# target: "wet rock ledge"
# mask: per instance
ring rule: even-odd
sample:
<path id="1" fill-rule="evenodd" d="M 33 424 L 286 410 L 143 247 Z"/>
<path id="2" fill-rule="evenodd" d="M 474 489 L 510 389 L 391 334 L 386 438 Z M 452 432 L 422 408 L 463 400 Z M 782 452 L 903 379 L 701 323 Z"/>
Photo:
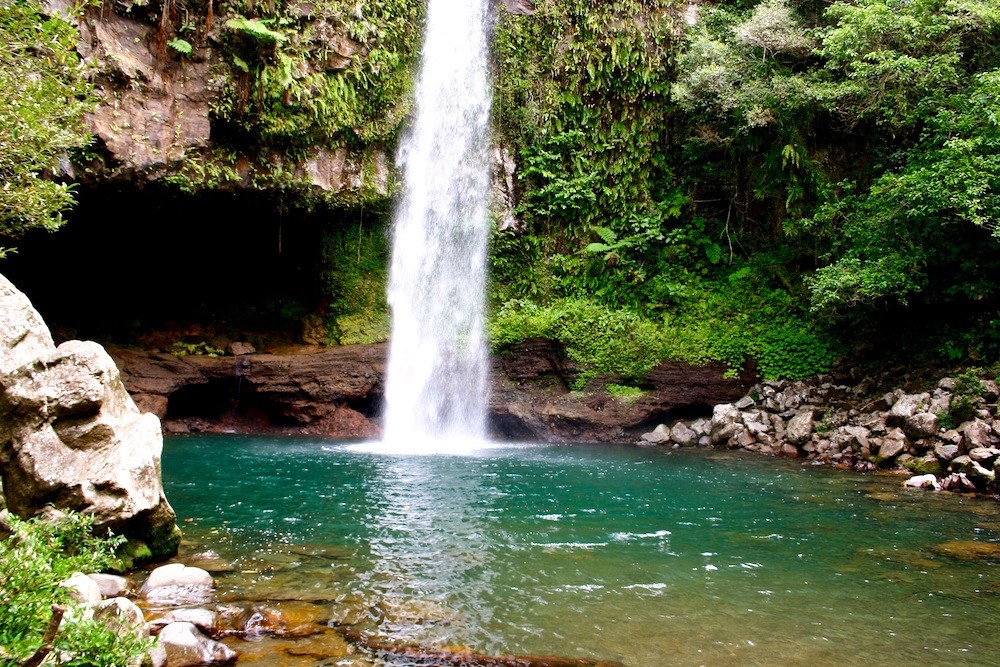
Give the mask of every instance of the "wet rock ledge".
<path id="1" fill-rule="evenodd" d="M 666 422 L 641 436 L 639 444 L 678 447 L 702 446 L 745 450 L 768 455 L 807 459 L 818 465 L 826 464 L 861 471 L 882 469 L 913 477 L 905 481 L 905 486 L 967 493 L 998 494 L 997 477 L 1000 472 L 1000 425 L 997 381 L 970 371 L 962 376 L 941 378 L 935 385 L 908 392 L 900 388 L 872 396 L 872 383 L 867 380 L 850 387 L 821 379 L 813 383 L 767 382 L 755 385 L 740 401 L 716 405 L 711 418 Z"/>
<path id="2" fill-rule="evenodd" d="M 121 372 L 123 381 L 139 407 L 160 417 L 167 432 L 223 432 L 307 434 L 343 438 L 367 438 L 379 435 L 378 421 L 381 413 L 387 346 L 380 344 L 324 348 L 304 346 L 283 354 L 255 354 L 250 346 L 234 345 L 228 357 L 176 356 L 169 353 L 109 348 Z M 713 405 L 738 399 L 749 388 L 750 381 L 724 379 L 722 365 L 693 366 L 666 362 L 655 368 L 640 382 L 641 394 L 625 398 L 609 395 L 603 386 L 620 378 L 594 378 L 583 392 L 570 391 L 579 376 L 579 369 L 569 361 L 559 343 L 535 338 L 492 360 L 490 419 L 495 437 L 548 442 L 598 442 L 631 443 L 643 432 L 660 422 L 710 413 Z"/>

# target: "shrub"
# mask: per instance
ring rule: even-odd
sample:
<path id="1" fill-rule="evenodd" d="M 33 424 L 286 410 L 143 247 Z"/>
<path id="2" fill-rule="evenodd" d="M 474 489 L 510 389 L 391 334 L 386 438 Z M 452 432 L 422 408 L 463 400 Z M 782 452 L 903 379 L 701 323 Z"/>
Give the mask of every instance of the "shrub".
<path id="1" fill-rule="evenodd" d="M 985 394 L 986 389 L 978 375 L 979 369 L 971 368 L 964 373 L 959 375 L 956 379 L 956 384 L 953 394 L 949 412 L 950 424 L 956 425 L 969 420 L 973 417 L 978 400 Z"/>
<path id="2" fill-rule="evenodd" d="M 53 644 L 53 653 L 62 656 L 60 664 L 99 667 L 123 667 L 137 662 L 137 658 L 147 651 L 150 644 L 130 634 L 117 635 L 102 624 L 90 618 L 80 604 L 71 600 L 68 590 L 58 584 L 76 572 L 96 572 L 109 567 L 115 562 L 115 550 L 125 542 L 123 537 L 100 538 L 93 535 L 93 517 L 70 513 L 56 522 L 33 519 L 27 522 L 10 517 L 11 535 L 0 544 L 0 644 L 3 648 L 3 661 L 11 659 L 17 664 L 32 656 L 43 643 L 43 635 L 52 613 L 52 605 L 59 604 L 67 610 Z"/>
<path id="3" fill-rule="evenodd" d="M 600 373 L 618 374 L 629 379 L 640 379 L 663 357 L 662 329 L 654 323 L 628 310 L 616 310 L 582 299 L 561 299 L 546 307 L 522 300 L 511 301 L 503 305 L 490 323 L 489 328 L 493 349 L 502 351 L 532 337 L 543 337 L 560 341 L 565 346 L 568 357 L 584 366 L 581 384 Z"/>

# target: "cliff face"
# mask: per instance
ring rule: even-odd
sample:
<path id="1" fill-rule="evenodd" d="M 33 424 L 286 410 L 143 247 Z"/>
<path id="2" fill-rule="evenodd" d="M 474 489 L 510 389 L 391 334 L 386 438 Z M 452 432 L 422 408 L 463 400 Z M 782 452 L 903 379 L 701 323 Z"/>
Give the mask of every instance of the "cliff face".
<path id="1" fill-rule="evenodd" d="M 186 191 L 255 189 L 289 191 L 339 208 L 387 201 L 392 192 L 394 173 L 391 156 L 410 107 L 409 93 L 419 48 L 424 3 L 417 0 L 386 2 L 292 2 L 269 9 L 237 2 L 195 7 L 176 0 L 146 4 L 124 0 L 74 13 L 69 0 L 48 0 L 49 10 L 72 18 L 80 33 L 78 51 L 95 91 L 96 105 L 88 120 L 95 142 L 89 150 L 62 165 L 65 176 L 91 185 L 115 181 L 142 186 L 153 182 L 171 185 Z M 504 227 L 514 226 L 513 160 L 508 151 L 497 149 L 494 204 Z M 529 16 L 535 10 L 528 0 L 507 0 L 500 6 L 513 15 Z"/>
<path id="2" fill-rule="evenodd" d="M 125 383 L 138 405 L 164 419 L 168 431 L 273 432 L 349 438 L 378 438 L 387 349 L 386 345 L 351 345 L 322 350 L 304 348 L 300 354 L 255 354 L 214 358 L 199 356 L 176 357 L 169 354 L 111 349 Z M 667 362 L 654 368 L 642 381 L 643 393 L 629 398 L 614 397 L 596 387 L 586 392 L 570 392 L 579 371 L 556 342 L 535 338 L 492 360 L 489 420 L 495 437 L 550 442 L 634 442 L 642 430 L 660 421 L 711 413 L 711 406 L 740 397 L 748 385 L 745 381 L 724 379 L 721 365 L 694 366 Z"/>
<path id="3" fill-rule="evenodd" d="M 365 32 L 358 26 L 373 25 L 366 16 L 353 17 L 353 25 L 339 17 L 339 2 L 326 9 L 299 2 L 279 21 L 249 21 L 226 8 L 214 17 L 169 0 L 166 5 L 119 2 L 88 8 L 74 19 L 80 34 L 78 51 L 93 86 L 96 106 L 88 121 L 95 140 L 90 150 L 64 166 L 67 177 L 91 184 L 117 180 L 139 186 L 159 182 L 187 189 L 288 189 L 338 205 L 385 199 L 391 192 L 392 176 L 388 153 L 407 106 L 402 97 L 386 113 L 379 131 L 360 137 L 343 127 L 360 114 L 344 112 L 339 119 L 326 118 L 321 111 L 306 109 L 301 100 L 304 87 L 320 102 L 319 87 L 348 87 L 369 69 L 365 58 L 382 47 L 380 33 L 371 29 L 368 41 L 356 41 L 350 36 Z M 244 116 L 259 115 L 264 107 L 271 108 L 272 124 L 287 124 L 285 131 L 258 127 L 236 128 Z M 50 10 L 70 16 L 70 2 L 51 0 Z M 260 80 L 271 81 L 279 67 L 283 78 L 267 91 Z M 252 36 L 258 27 L 271 33 L 270 41 Z M 403 59 L 397 69 L 408 74 L 409 62 Z M 326 122 L 334 132 L 315 131 Z M 264 27 L 281 22 L 281 32 Z"/>

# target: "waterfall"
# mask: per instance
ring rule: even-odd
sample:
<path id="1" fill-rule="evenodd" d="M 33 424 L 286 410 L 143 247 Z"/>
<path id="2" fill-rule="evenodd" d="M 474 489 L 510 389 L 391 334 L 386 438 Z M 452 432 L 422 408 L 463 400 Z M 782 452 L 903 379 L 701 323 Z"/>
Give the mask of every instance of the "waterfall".
<path id="1" fill-rule="evenodd" d="M 467 447 L 484 438 L 488 369 L 484 322 L 485 262 L 489 233 L 487 202 L 489 186 L 489 133 L 492 90 L 488 66 L 488 0 L 428 0 L 425 40 L 416 88 L 414 120 L 403 138 L 397 159 L 404 178 L 404 191 L 395 216 L 388 298 L 392 313 L 392 333 L 385 394 L 384 441 L 394 448 L 420 450 L 451 442 L 449 449 Z"/>

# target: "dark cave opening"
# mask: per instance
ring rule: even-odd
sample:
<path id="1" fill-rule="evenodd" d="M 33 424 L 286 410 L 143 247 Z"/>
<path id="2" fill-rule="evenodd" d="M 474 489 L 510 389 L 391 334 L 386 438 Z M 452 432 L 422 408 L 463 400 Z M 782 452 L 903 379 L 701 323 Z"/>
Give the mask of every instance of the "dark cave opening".
<path id="1" fill-rule="evenodd" d="M 324 311 L 323 248 L 325 230 L 356 223 L 356 212 L 303 212 L 285 204 L 279 195 L 249 192 L 209 192 L 192 194 L 152 187 L 140 190 L 127 186 L 78 189 L 76 207 L 66 215 L 66 224 L 55 233 L 36 231 L 19 241 L 16 252 L 0 263 L 0 271 L 29 296 L 58 339 L 87 338 L 107 343 L 169 345 L 171 337 L 192 340 L 275 338 L 297 341 L 305 315 Z M 157 341 L 153 332 L 164 332 Z"/>

